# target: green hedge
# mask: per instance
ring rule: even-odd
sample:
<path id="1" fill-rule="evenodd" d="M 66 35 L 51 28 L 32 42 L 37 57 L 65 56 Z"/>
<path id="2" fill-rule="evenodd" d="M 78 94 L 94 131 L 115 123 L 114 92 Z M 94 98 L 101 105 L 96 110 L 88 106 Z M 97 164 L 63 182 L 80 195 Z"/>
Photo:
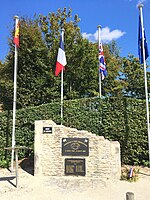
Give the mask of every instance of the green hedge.
<path id="1" fill-rule="evenodd" d="M 120 142 L 121 146 L 121 153 L 122 163 L 127 164 L 146 164 L 148 161 L 148 137 L 146 120 L 146 110 L 145 101 L 131 98 L 122 98 L 120 99 L 112 97 L 113 98 L 106 98 L 102 99 L 96 98 L 92 98 L 67 101 L 64 101 L 64 116 L 63 125 L 76 128 L 80 130 L 86 130 L 96 134 L 101 135 L 110 140 L 116 140 Z M 17 146 L 24 146 L 28 147 L 33 148 L 34 142 L 34 120 L 45 120 L 52 119 L 55 123 L 60 124 L 60 102 L 55 102 L 57 103 L 52 103 L 30 108 L 18 110 L 16 112 L 16 129 L 15 133 Z M 4 150 L 5 147 L 11 146 L 12 122 L 12 111 L 8 111 L 0 113 L 0 160 L 1 164 L 5 160 L 10 158 L 10 153 Z M 22 158 L 26 156 L 29 153 L 24 150 L 20 152 L 19 157 Z"/>

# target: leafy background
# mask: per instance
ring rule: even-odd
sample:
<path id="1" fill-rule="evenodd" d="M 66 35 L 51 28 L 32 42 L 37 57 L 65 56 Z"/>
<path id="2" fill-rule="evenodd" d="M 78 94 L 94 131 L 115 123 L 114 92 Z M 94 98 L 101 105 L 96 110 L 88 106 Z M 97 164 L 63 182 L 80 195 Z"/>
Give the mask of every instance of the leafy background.
<path id="1" fill-rule="evenodd" d="M 76 128 L 80 130 L 86 130 L 95 134 L 103 136 L 107 139 L 115 141 L 119 141 L 121 146 L 121 156 L 122 164 L 146 165 L 148 161 L 148 140 L 147 129 L 145 105 L 145 100 L 140 100 L 126 97 L 120 98 L 111 97 L 102 99 L 96 98 L 87 98 L 76 100 L 68 100 L 64 101 L 64 114 L 63 125 L 70 127 Z M 16 115 L 16 146 L 24 146 L 32 149 L 32 154 L 34 151 L 34 124 L 35 120 L 52 120 L 59 125 L 61 121 L 60 116 L 60 102 L 55 103 L 43 104 L 44 105 L 17 110 Z M 0 113 L 0 121 L 1 125 L 0 130 L 0 160 L 1 164 L 5 160 L 10 160 L 10 153 L 3 149 L 6 147 L 11 147 L 12 117 L 12 112 L 8 111 Z M 19 159 L 29 156 L 30 152 L 22 149 L 19 153 Z"/>

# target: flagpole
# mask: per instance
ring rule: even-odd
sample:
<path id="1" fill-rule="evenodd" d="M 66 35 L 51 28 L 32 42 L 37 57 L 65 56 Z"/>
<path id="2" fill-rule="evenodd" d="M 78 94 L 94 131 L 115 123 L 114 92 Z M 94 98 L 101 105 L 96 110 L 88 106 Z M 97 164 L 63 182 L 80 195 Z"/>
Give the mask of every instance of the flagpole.
<path id="1" fill-rule="evenodd" d="M 98 70 L 99 74 L 98 72 L 99 76 L 99 96 L 101 99 L 101 80 L 100 67 L 100 62 L 98 62 Z M 100 46 L 101 41 L 100 36 L 100 31 L 101 27 L 99 24 L 97 28 L 98 28 L 98 51 Z M 98 59 L 99 61 L 99 57 L 98 55 Z"/>
<path id="2" fill-rule="evenodd" d="M 16 99 L 17 83 L 17 69 L 18 55 L 17 46 L 15 43 L 15 48 L 14 63 L 14 90 L 13 105 L 13 121 L 12 136 L 12 150 L 11 165 L 11 171 L 13 171 L 14 153 L 14 149 L 13 149 L 15 146 L 15 126 L 16 110 Z M 15 30 L 16 30 L 19 19 L 19 17 L 18 16 L 14 16 L 15 22 Z"/>
<path id="3" fill-rule="evenodd" d="M 143 58 L 144 73 L 145 83 L 145 89 L 146 103 L 147 119 L 147 123 L 148 135 L 149 151 L 149 163 L 150 161 L 150 134 L 149 119 L 149 110 L 148 95 L 147 82 L 146 67 L 145 51 L 144 40 L 145 40 L 144 36 L 144 32 L 143 19 L 143 14 L 142 12 L 143 4 L 139 4 L 138 6 L 140 13 L 141 26 L 142 30 L 142 42 Z"/>
<path id="4" fill-rule="evenodd" d="M 62 67 L 61 74 L 61 126 L 63 122 L 63 71 L 64 71 Z M 64 44 L 64 29 L 60 30 L 62 31 L 62 41 Z"/>
<path id="5" fill-rule="evenodd" d="M 63 122 L 63 72 L 64 70 L 62 68 L 61 75 L 61 126 Z"/>

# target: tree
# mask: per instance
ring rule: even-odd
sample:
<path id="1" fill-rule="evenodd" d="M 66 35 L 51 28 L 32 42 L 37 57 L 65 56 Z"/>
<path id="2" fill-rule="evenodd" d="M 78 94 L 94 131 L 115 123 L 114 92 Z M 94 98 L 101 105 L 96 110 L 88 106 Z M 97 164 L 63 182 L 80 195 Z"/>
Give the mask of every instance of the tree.
<path id="1" fill-rule="evenodd" d="M 49 55 L 50 59 L 51 71 L 52 75 L 55 68 L 56 56 L 58 51 L 60 34 L 61 28 L 65 28 L 65 49 L 67 60 L 67 64 L 65 68 L 64 75 L 64 98 L 67 99 L 79 98 L 85 96 L 96 96 L 98 89 L 98 75 L 97 54 L 97 50 L 93 44 L 86 39 L 83 39 L 79 28 L 77 24 L 80 20 L 76 14 L 72 22 L 68 20 L 72 18 L 71 15 L 71 9 L 67 12 L 66 7 L 62 10 L 58 9 L 57 13 L 51 13 L 47 16 L 40 16 L 40 25 L 47 45 L 50 50 L 49 52 L 54 52 Z M 58 98 L 60 98 L 60 77 L 55 77 L 54 85 L 58 92 Z"/>
<path id="2" fill-rule="evenodd" d="M 18 62 L 17 85 L 17 108 L 20 108 L 28 106 L 34 106 L 53 101 L 60 101 L 60 75 L 57 77 L 54 76 L 56 62 L 60 39 L 61 28 L 65 28 L 65 49 L 67 60 L 67 65 L 65 66 L 64 77 L 64 99 L 72 99 L 86 97 L 93 97 L 98 96 L 99 90 L 98 77 L 99 73 L 98 54 L 98 43 L 93 43 L 83 38 L 79 27 L 78 26 L 79 18 L 77 14 L 73 17 L 71 16 L 72 10 L 64 8 L 63 10 L 58 9 L 56 13 L 50 13 L 46 16 L 41 15 L 37 18 L 33 19 L 25 18 L 20 18 L 20 46 L 18 50 Z M 120 74 L 122 64 L 118 48 L 114 41 L 108 45 L 104 45 L 104 52 L 106 60 L 108 75 L 102 83 L 102 94 L 106 96 L 122 96 L 122 91 L 126 83 L 123 79 L 120 79 Z M 13 76 L 14 54 L 14 45 L 11 43 L 14 33 L 12 31 L 9 44 L 10 46 L 10 51 L 6 58 L 4 65 L 4 70 L 1 71 L 3 77 L 0 81 L 0 88 L 2 92 L 2 96 L 0 98 L 4 104 L 6 109 L 12 108 L 13 92 Z"/>
<path id="3" fill-rule="evenodd" d="M 57 13 L 51 13 L 47 16 L 40 16 L 40 25 L 47 45 L 50 49 L 50 52 L 56 52 L 50 55 L 51 59 L 51 63 L 50 63 L 53 73 L 55 65 L 57 51 L 59 46 L 59 40 L 61 27 L 65 29 L 65 49 L 67 60 L 67 64 L 65 68 L 64 77 L 64 95 L 65 99 L 69 99 L 85 97 L 89 97 L 98 96 L 99 91 L 98 76 L 99 71 L 98 62 L 98 44 L 96 43 L 94 44 L 83 38 L 79 28 L 78 23 L 80 20 L 76 14 L 73 21 L 68 21 L 71 17 L 71 9 L 67 12 L 66 7 L 62 10 L 58 9 Z M 108 73 L 108 77 L 102 82 L 102 94 L 110 96 L 122 95 L 122 90 L 125 84 L 124 80 L 119 80 L 120 73 L 121 67 L 121 59 L 119 56 L 119 50 L 116 43 L 113 40 L 112 43 L 108 45 L 104 45 L 104 50 L 107 66 Z M 60 79 L 56 78 L 56 87 L 60 92 Z"/>
<path id="4" fill-rule="evenodd" d="M 122 80 L 123 80 L 127 83 L 126 87 L 123 92 L 125 96 L 129 96 L 131 97 L 145 99 L 145 86 L 144 71 L 143 66 L 139 63 L 139 59 L 134 57 L 133 55 L 129 55 L 128 58 L 123 58 L 122 60 L 123 66 L 122 64 L 123 69 Z M 149 77 L 149 73 L 147 73 L 148 76 Z M 149 79 L 148 77 L 148 81 L 149 82 Z M 150 84 L 148 83 L 148 85 Z"/>
<path id="5" fill-rule="evenodd" d="M 108 76 L 102 82 L 102 94 L 105 96 L 118 96 L 118 97 L 123 95 L 122 92 L 122 91 L 126 85 L 126 83 L 124 80 L 120 79 L 121 74 L 122 70 L 122 59 L 119 55 L 119 49 L 116 42 L 114 41 L 113 40 L 110 44 L 106 45 L 104 45 L 104 53 L 106 61 L 106 66 L 108 74 Z"/>
<path id="6" fill-rule="evenodd" d="M 47 67 L 47 49 L 43 40 L 40 29 L 39 29 L 37 20 L 34 20 L 22 18 L 20 20 L 20 46 L 18 49 L 18 59 L 17 82 L 17 108 L 20 108 L 28 106 L 37 105 L 44 103 L 48 97 L 47 96 L 47 91 L 48 81 L 45 79 L 48 78 Z M 12 38 L 10 38 L 10 51 L 6 59 L 5 64 L 5 68 L 2 73 L 3 73 L 3 78 L 1 81 L 0 86 L 3 92 L 2 96 L 6 98 L 3 100 L 5 108 L 12 108 L 13 92 L 13 73 L 14 51 L 14 46 L 12 43 Z M 12 35 L 11 37 L 13 37 L 13 33 Z M 5 91 L 6 95 L 4 95 Z"/>

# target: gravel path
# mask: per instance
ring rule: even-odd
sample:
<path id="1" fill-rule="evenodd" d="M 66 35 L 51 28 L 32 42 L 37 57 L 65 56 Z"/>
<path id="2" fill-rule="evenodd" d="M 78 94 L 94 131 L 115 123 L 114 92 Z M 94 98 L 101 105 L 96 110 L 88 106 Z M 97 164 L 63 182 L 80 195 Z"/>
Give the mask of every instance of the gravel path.
<path id="1" fill-rule="evenodd" d="M 18 188 L 15 187 L 16 180 L 12 177 L 15 176 L 8 171 L 9 170 L 4 169 L 0 169 L 0 200 L 126 200 L 126 192 L 133 192 L 135 196 L 135 200 L 150 200 L 150 169 L 146 168 L 140 169 L 139 180 L 136 182 L 118 181 L 112 182 L 108 181 L 108 183 L 103 187 L 97 185 L 97 187 L 89 188 L 88 187 L 85 191 L 82 187 L 74 186 L 71 187 L 66 184 L 65 187 L 61 187 L 61 185 L 57 185 L 54 180 L 49 177 L 35 177 L 23 169 L 19 168 Z"/>

